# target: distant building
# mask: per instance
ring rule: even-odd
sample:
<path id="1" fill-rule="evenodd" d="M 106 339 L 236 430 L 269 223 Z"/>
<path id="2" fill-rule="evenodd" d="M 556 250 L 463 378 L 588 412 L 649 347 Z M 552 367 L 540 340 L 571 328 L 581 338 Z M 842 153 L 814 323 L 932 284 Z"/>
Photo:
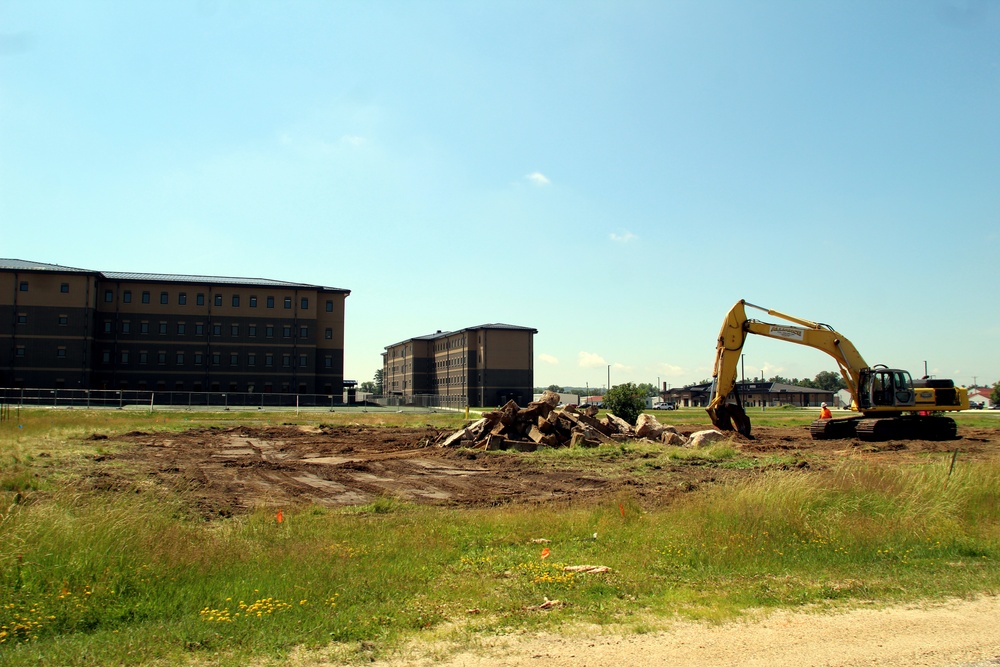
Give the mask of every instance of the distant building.
<path id="1" fill-rule="evenodd" d="M 95 271 L 13 259 L 0 259 L 0 386 L 81 389 L 131 389 L 163 391 L 210 391 L 341 394 L 343 388 L 344 304 L 350 290 L 265 279 Z"/>
<path id="2" fill-rule="evenodd" d="M 387 346 L 383 355 L 383 393 L 409 401 L 419 394 L 453 398 L 460 404 L 474 406 L 497 406 L 513 400 L 523 407 L 533 399 L 533 337 L 538 331 L 532 328 L 505 324 L 486 324 L 458 330 L 415 337 Z"/>
<path id="3" fill-rule="evenodd" d="M 992 388 L 981 388 L 969 389 L 968 392 L 970 403 L 982 403 L 985 408 L 991 408 L 993 404 L 990 398 L 992 394 Z"/>
<path id="4" fill-rule="evenodd" d="M 779 383 L 756 381 L 737 382 L 736 387 L 744 407 L 778 407 L 784 405 L 803 407 L 818 407 L 824 402 L 834 406 L 834 393 L 826 390 Z M 679 407 L 707 407 L 711 400 L 711 383 L 706 383 L 671 389 L 662 394 L 663 400 L 672 401 Z"/>

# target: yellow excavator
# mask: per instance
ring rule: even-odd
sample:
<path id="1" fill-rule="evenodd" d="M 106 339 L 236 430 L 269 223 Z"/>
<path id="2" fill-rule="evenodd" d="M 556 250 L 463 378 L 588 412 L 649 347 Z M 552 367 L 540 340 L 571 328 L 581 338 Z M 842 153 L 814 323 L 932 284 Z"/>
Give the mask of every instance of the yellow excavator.
<path id="1" fill-rule="evenodd" d="M 742 403 L 736 380 L 738 364 L 747 335 L 755 334 L 819 349 L 835 359 L 852 398 L 850 409 L 858 414 L 814 421 L 810 428 L 813 439 L 858 438 L 868 441 L 907 439 L 946 440 L 958 437 L 955 420 L 938 413 L 969 409 L 967 389 L 955 386 L 952 380 L 924 378 L 913 381 L 909 372 L 880 365 L 870 367 L 849 340 L 829 326 L 792 316 L 740 300 L 728 313 L 723 323 L 718 340 L 708 412 L 713 424 L 721 430 L 734 430 L 750 438 L 751 424 Z M 746 307 L 757 309 L 798 326 L 767 323 L 746 317 Z M 729 402 L 730 393 L 735 402 Z"/>

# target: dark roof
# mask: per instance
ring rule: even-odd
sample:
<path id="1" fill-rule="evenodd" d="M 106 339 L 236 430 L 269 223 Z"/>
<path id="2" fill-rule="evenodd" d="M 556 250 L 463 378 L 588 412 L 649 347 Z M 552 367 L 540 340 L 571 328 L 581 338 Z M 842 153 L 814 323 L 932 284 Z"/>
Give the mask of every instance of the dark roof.
<path id="1" fill-rule="evenodd" d="M 45 263 L 14 259 L 0 258 L 0 269 L 4 270 L 25 271 L 47 271 L 65 273 L 86 273 L 95 274 L 98 272 L 90 270 Z"/>
<path id="2" fill-rule="evenodd" d="M 438 331 L 432 334 L 423 335 L 405 339 L 391 345 L 386 346 L 386 349 L 411 341 L 423 341 L 434 340 L 447 337 L 459 333 L 487 329 L 526 331 L 537 334 L 539 330 L 529 327 L 498 323 L 493 323 L 464 328 L 459 330 L 451 331 Z"/>
<path id="3" fill-rule="evenodd" d="M 296 289 L 316 289 L 320 291 L 350 294 L 350 290 L 345 289 L 259 278 L 147 273 L 94 271 L 14 259 L 0 259 L 0 269 L 27 271 L 43 271 L 89 273 L 98 275 L 107 280 L 124 281 L 139 281 L 170 282 L 192 284 L 218 284 Z"/>
<path id="4" fill-rule="evenodd" d="M 743 392 L 786 393 L 800 393 L 804 394 L 813 393 L 821 393 L 828 394 L 835 393 L 828 390 L 781 383 L 775 383 L 767 381 L 757 381 L 750 380 L 743 382 L 737 382 L 736 386 Z M 707 392 L 711 390 L 711 383 L 703 384 L 688 385 L 684 387 L 671 389 L 670 392 Z"/>
<path id="5" fill-rule="evenodd" d="M 204 284 L 219 284 L 249 286 L 256 286 L 295 289 L 319 289 L 323 291 L 330 291 L 350 293 L 350 290 L 339 288 L 321 286 L 260 278 L 166 274 L 119 272 L 100 272 L 105 279 L 123 281 L 147 281 Z"/>

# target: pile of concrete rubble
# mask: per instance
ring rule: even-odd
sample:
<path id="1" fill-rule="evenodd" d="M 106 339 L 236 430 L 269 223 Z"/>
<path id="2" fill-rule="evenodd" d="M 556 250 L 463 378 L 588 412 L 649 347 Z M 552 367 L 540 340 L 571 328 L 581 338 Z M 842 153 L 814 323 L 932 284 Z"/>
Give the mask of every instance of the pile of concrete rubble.
<path id="1" fill-rule="evenodd" d="M 457 431 L 438 443 L 442 447 L 463 447 L 489 450 L 506 449 L 533 451 L 540 447 L 592 447 L 624 440 L 644 440 L 667 445 L 697 447 L 725 438 L 720 432 L 712 430 L 697 432 L 686 438 L 674 426 L 662 425 L 653 415 L 642 413 L 634 426 L 610 413 L 600 419 L 595 418 L 599 410 L 593 406 L 578 410 L 575 406 L 558 407 L 560 395 L 547 390 L 539 400 L 532 402 L 522 409 L 512 400 L 498 410 L 485 413 L 482 418 Z"/>

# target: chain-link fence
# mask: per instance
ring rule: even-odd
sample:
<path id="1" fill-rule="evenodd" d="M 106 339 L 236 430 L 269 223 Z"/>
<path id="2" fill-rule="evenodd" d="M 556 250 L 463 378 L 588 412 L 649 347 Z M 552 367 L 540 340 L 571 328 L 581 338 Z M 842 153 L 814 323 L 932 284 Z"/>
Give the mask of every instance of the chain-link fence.
<path id="1" fill-rule="evenodd" d="M 378 397 L 369 395 L 348 404 L 343 395 L 317 394 L 159 391 L 139 390 L 93 390 L 25 388 L 0 388 L 0 404 L 21 407 L 44 407 L 130 409 L 140 408 L 155 409 L 280 410 L 311 409 L 355 409 L 432 410 L 436 409 L 461 410 L 466 408 L 464 397 L 427 395 Z"/>

